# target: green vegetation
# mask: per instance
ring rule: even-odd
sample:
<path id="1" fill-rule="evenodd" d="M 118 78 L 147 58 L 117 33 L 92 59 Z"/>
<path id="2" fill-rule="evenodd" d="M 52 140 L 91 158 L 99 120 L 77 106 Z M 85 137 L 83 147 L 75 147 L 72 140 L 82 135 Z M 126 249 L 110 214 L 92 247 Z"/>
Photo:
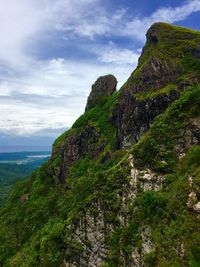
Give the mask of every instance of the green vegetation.
<path id="1" fill-rule="evenodd" d="M 47 159 L 48 158 L 34 158 L 26 161 L 27 154 L 35 155 L 39 154 L 34 152 L 28 153 L 24 152 L 18 153 L 0 153 L 0 158 L 1 160 L 6 159 L 6 163 L 2 163 L 0 160 L 0 207 L 3 204 L 7 196 L 12 189 L 13 185 L 19 180 L 23 179 L 29 175 L 36 169 L 42 165 Z"/>
<path id="2" fill-rule="evenodd" d="M 171 172 L 176 164 L 178 159 L 176 153 L 175 154 L 176 145 L 181 144 L 181 140 L 184 140 L 186 134 L 186 130 L 189 126 L 191 118 L 199 117 L 200 113 L 199 107 L 200 105 L 200 86 L 196 86 L 190 88 L 183 93 L 181 97 L 170 106 L 165 113 L 161 115 L 156 118 L 155 122 L 146 135 L 144 135 L 138 143 L 133 149 L 133 153 L 136 157 L 139 165 L 147 165 L 153 169 L 160 172 Z"/>
<path id="3" fill-rule="evenodd" d="M 146 86 L 141 79 L 141 74 L 148 71 L 148 64 L 153 60 L 161 65 L 168 65 L 168 68 L 173 72 L 180 72 L 180 74 L 177 78 L 177 84 L 182 80 L 190 80 L 195 76 L 200 74 L 200 60 L 196 56 L 195 51 L 198 51 L 198 47 L 200 40 L 200 33 L 191 29 L 186 29 L 184 28 L 163 23 L 157 23 L 153 26 L 156 33 L 156 42 L 152 44 L 151 40 L 148 41 L 143 50 L 142 56 L 140 57 L 138 66 L 134 72 L 133 72 L 128 80 L 125 85 L 126 87 L 130 85 L 134 82 L 136 84 Z M 140 93 L 136 96 L 144 98 L 153 97 L 153 92 L 157 91 L 155 88 L 148 86 L 148 90 L 147 95 Z M 163 93 L 168 88 L 169 90 L 168 84 L 167 87 L 163 89 Z M 159 88 L 159 92 L 158 94 L 162 93 Z M 125 87 L 123 85 L 122 89 Z"/>
<path id="4" fill-rule="evenodd" d="M 160 95 L 164 95 L 168 94 L 172 91 L 177 90 L 177 86 L 174 84 L 171 84 L 167 85 L 167 86 L 156 91 L 155 90 L 151 90 L 147 92 L 143 92 L 137 93 L 135 95 L 136 98 L 142 101 L 143 100 L 149 99 L 150 98 L 154 98 Z"/>
<path id="5" fill-rule="evenodd" d="M 111 112 L 114 106 L 117 102 L 118 96 L 119 96 L 119 92 L 117 92 L 113 94 L 113 95 L 106 98 L 108 100 L 103 104 L 99 104 L 93 108 L 92 108 L 86 112 L 81 116 L 79 118 L 74 124 L 71 129 L 75 129 L 79 128 L 84 127 L 88 125 L 94 126 L 97 130 L 102 136 L 102 138 L 106 139 L 111 146 L 113 147 L 115 144 L 115 129 L 112 125 L 110 121 Z"/>
<path id="6" fill-rule="evenodd" d="M 185 69 L 175 84 L 170 84 L 156 92 L 152 87 L 147 93 L 139 93 L 135 96 L 141 101 L 161 95 L 166 95 L 173 90 L 180 90 L 180 98 L 173 102 L 166 111 L 155 119 L 150 128 L 130 150 L 115 150 L 116 134 L 116 129 L 111 123 L 112 110 L 118 102 L 120 92 L 130 83 L 131 79 L 122 87 L 121 91 L 97 103 L 97 105 L 89 110 L 76 121 L 70 130 L 57 139 L 54 144 L 53 155 L 53 160 L 49 160 L 28 179 L 18 182 L 12 191 L 6 203 L 0 210 L 0 265 L 7 267 L 62 267 L 64 259 L 70 262 L 77 261 L 86 254 L 86 247 L 90 251 L 92 241 L 86 238 L 82 240 L 73 230 L 80 226 L 87 227 L 91 224 L 99 230 L 101 218 L 105 227 L 100 234 L 104 234 L 108 254 L 102 266 L 109 267 L 134 266 L 134 261 L 143 259 L 146 267 L 177 267 L 187 266 L 191 267 L 200 266 L 200 245 L 199 220 L 196 212 L 187 205 L 190 191 L 199 192 L 200 186 L 200 147 L 197 142 L 192 142 L 190 136 L 194 128 L 193 121 L 199 121 L 200 113 L 200 85 L 194 85 L 183 90 L 178 89 L 178 84 L 181 80 L 189 79 L 199 72 L 198 61 L 190 59 L 192 50 L 200 40 L 200 36 L 198 32 L 168 25 L 162 23 L 162 29 L 158 34 L 159 44 L 147 43 L 137 69 L 133 75 L 139 77 L 146 63 L 155 55 L 162 62 L 167 61 L 170 66 L 179 64 Z M 97 131 L 99 146 L 105 141 L 106 145 L 95 158 L 89 154 L 83 155 L 70 166 L 66 182 L 62 185 L 56 181 L 52 172 L 52 165 L 59 169 L 60 163 L 60 149 L 67 139 L 85 128 L 90 125 Z M 161 175 L 163 179 L 162 185 L 158 191 L 143 190 L 137 173 L 144 176 L 146 170 L 155 174 L 154 179 Z M 130 153 L 133 157 L 134 167 L 130 163 Z M 147 180 L 150 184 L 151 180 L 148 176 Z M 94 218 L 95 223 L 89 222 Z M 145 249 L 150 252 L 144 253 Z"/>

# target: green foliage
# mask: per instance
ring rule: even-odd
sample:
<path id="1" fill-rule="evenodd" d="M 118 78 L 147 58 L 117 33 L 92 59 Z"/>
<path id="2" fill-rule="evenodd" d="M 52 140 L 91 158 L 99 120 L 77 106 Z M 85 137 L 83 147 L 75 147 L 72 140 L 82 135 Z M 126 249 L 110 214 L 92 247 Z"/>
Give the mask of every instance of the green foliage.
<path id="1" fill-rule="evenodd" d="M 149 191 L 141 193 L 141 195 L 137 197 L 136 203 L 141 211 L 143 219 L 144 221 L 146 218 L 153 217 L 157 217 L 159 218 L 163 216 L 164 215 L 164 211 L 167 203 L 167 199 L 164 195 L 163 193 L 152 191 Z"/>
<path id="2" fill-rule="evenodd" d="M 0 153 L 1 160 L 5 158 L 6 158 L 8 163 L 4 163 L 0 162 L 0 206 L 2 206 L 5 201 L 5 200 L 9 193 L 12 189 L 14 184 L 19 180 L 21 180 L 28 176 L 36 169 L 42 165 L 47 159 L 48 158 L 42 159 L 34 159 L 26 161 L 28 153 L 24 152 L 21 152 L 17 153 L 5 153 Z M 30 153 L 34 155 L 34 152 Z"/>
<path id="3" fill-rule="evenodd" d="M 145 261 L 145 266 L 148 267 L 155 267 L 156 265 L 157 260 L 157 256 L 155 251 L 148 253 L 145 258 L 144 263 Z"/>
<path id="4" fill-rule="evenodd" d="M 106 99 L 98 99 L 97 105 L 89 110 L 76 121 L 71 130 L 67 131 L 55 141 L 53 152 L 54 162 L 50 161 L 45 164 L 28 179 L 17 183 L 4 207 L 0 211 L 0 263 L 7 267 L 37 267 L 62 267 L 64 257 L 71 262 L 82 255 L 89 243 L 84 244 L 70 235 L 71 226 L 76 227 L 86 213 L 97 218 L 100 213 L 103 217 L 105 225 L 113 229 L 110 233 L 105 232 L 105 237 L 109 250 L 103 266 L 107 267 L 126 266 L 131 266 L 134 249 L 140 254 L 143 249 L 143 232 L 148 226 L 151 230 L 150 239 L 154 246 L 154 250 L 145 256 L 145 266 L 154 267 L 188 266 L 192 267 L 199 266 L 200 259 L 199 242 L 199 223 L 195 214 L 189 211 L 186 204 L 191 189 L 188 180 L 189 175 L 193 177 L 193 190 L 199 192 L 200 182 L 200 151 L 199 146 L 192 147 L 180 161 L 177 156 L 175 148 L 179 141 L 183 139 L 191 119 L 200 116 L 200 86 L 195 86 L 186 89 L 178 100 L 171 104 L 167 111 L 158 117 L 154 122 L 151 128 L 130 151 L 114 151 L 115 138 L 116 132 L 110 121 L 112 110 L 117 103 L 120 92 L 114 94 Z M 139 78 L 142 69 L 151 56 L 156 56 L 161 61 L 184 66 L 185 74 L 199 71 L 197 62 L 192 61 L 188 62 L 191 55 L 186 52 L 188 48 L 195 48 L 200 39 L 199 33 L 181 28 L 162 24 L 163 30 L 158 34 L 159 41 L 158 45 L 147 44 L 134 75 Z M 100 135 L 99 143 L 106 141 L 107 145 L 103 151 L 95 158 L 85 155 L 74 163 L 69 170 L 67 185 L 57 185 L 53 179 L 51 165 L 58 168 L 60 164 L 59 150 L 67 138 L 88 125 L 94 127 Z M 134 183 L 131 171 L 129 156 L 130 152 L 133 152 L 135 166 L 149 168 L 162 174 L 165 179 L 162 190 L 158 192 L 152 191 L 143 192 L 142 190 L 138 193 L 130 191 L 130 183 Z M 176 85 L 169 85 L 156 93 L 153 89 L 146 94 L 136 94 L 139 99 L 153 98 L 159 94 L 167 94 L 172 90 L 176 90 Z M 179 256 L 177 250 L 184 244 L 184 257 Z M 130 193 L 127 204 L 124 199 L 125 193 Z M 24 201 L 23 195 L 27 196 Z"/>
<path id="5" fill-rule="evenodd" d="M 95 127 L 102 136 L 102 138 L 107 139 L 112 148 L 115 144 L 115 128 L 112 126 L 110 121 L 111 111 L 117 100 L 119 93 L 120 92 L 117 92 L 112 95 L 113 96 L 107 97 L 107 101 L 104 104 L 95 106 L 95 107 L 90 109 L 87 111 L 81 116 L 80 116 L 78 120 L 73 124 L 72 129 L 76 129 L 79 128 L 87 126 L 85 125 L 90 125 Z"/>
<path id="6" fill-rule="evenodd" d="M 156 90 L 152 90 L 154 89 L 147 91 L 149 92 L 139 92 L 135 94 L 135 97 L 140 100 L 145 100 L 149 98 L 154 98 L 160 95 L 168 94 L 172 91 L 177 90 L 177 86 L 174 84 L 170 84 L 165 87 L 155 91 Z"/>
<path id="7" fill-rule="evenodd" d="M 166 173 L 167 172 L 172 172 L 173 169 L 178 160 L 174 149 L 179 140 L 184 137 L 185 129 L 187 129 L 187 125 L 189 124 L 189 119 L 194 116 L 195 117 L 199 116 L 200 96 L 200 86 L 196 86 L 188 89 L 181 95 L 181 97 L 170 106 L 165 113 L 161 115 L 156 118 L 154 123 L 150 129 L 140 140 L 133 148 L 133 153 L 137 159 L 138 165 L 146 165 L 158 171 Z"/>

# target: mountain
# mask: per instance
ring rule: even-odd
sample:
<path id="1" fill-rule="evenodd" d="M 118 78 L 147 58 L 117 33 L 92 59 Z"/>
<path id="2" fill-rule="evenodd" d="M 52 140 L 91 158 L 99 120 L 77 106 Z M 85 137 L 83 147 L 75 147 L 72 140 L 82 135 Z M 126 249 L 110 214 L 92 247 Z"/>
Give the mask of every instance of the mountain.
<path id="1" fill-rule="evenodd" d="M 31 178 L 17 184 L 0 213 L 0 261 L 2 266 L 11 267 L 43 266 L 48 267 L 71 267 L 80 266 L 127 267 L 134 266 L 139 267 L 200 266 L 200 193 L 200 58 L 200 32 L 195 31 L 162 23 L 156 23 L 151 26 L 147 33 L 147 39 L 136 69 L 119 91 L 116 91 L 117 79 L 111 75 L 102 76 L 93 84 L 84 113 L 74 124 L 71 129 L 59 137 L 54 143 L 51 159 L 33 174 Z"/>

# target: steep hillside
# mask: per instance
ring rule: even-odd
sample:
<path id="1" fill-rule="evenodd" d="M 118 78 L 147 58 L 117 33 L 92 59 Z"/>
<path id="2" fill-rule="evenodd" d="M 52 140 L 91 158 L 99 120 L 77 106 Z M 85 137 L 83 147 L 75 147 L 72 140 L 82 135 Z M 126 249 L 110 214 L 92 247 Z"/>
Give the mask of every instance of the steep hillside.
<path id="1" fill-rule="evenodd" d="M 108 267 L 125 266 L 148 267 L 186 266 L 195 267 L 200 266 L 200 145 L 200 33 L 195 31 L 162 23 L 156 23 L 148 30 L 146 43 L 136 69 L 120 90 L 116 91 L 117 79 L 111 75 L 100 77 L 94 84 L 88 100 L 85 113 L 75 122 L 71 129 L 55 140 L 51 159 L 27 180 L 17 184 L 8 201 L 0 213 L 0 263 L 7 267 L 18 267 L 36 266 L 55 267 L 96 266 Z"/>

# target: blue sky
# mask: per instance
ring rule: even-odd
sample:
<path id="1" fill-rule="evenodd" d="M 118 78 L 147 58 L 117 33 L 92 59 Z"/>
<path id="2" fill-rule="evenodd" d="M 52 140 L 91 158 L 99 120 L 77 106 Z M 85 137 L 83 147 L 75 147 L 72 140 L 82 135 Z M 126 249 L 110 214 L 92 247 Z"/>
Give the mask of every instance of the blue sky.
<path id="1" fill-rule="evenodd" d="M 54 137 L 72 125 L 76 118 L 83 113 L 87 98 L 92 84 L 99 76 L 112 73 L 118 78 L 118 88 L 124 83 L 136 66 L 138 58 L 145 41 L 145 34 L 150 25 L 155 22 L 161 21 L 196 29 L 200 30 L 199 20 L 200 16 L 200 0 L 181 1 L 175 0 L 156 0 L 148 1 L 142 0 L 138 1 L 132 0 L 72 0 L 0 0 L 0 88 L 0 137 L 7 135 L 33 136 L 33 135 Z"/>

